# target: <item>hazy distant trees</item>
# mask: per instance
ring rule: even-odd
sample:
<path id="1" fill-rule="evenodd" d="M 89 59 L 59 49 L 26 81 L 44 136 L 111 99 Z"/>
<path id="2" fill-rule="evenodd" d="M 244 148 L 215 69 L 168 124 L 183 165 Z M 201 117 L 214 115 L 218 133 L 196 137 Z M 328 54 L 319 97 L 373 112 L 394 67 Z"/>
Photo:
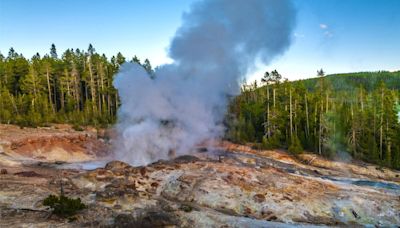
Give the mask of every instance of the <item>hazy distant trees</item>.
<path id="1" fill-rule="evenodd" d="M 18 53 L 11 47 L 7 56 L 0 55 L 0 123 L 10 123 L 33 126 L 56 122 L 79 124 L 105 125 L 114 122 L 118 104 L 118 94 L 112 83 L 114 77 L 119 68 L 127 59 L 120 53 L 110 59 L 96 52 L 95 48 L 90 44 L 87 51 L 76 49 L 68 49 L 58 56 L 56 45 L 52 44 L 50 48 L 50 52 L 42 57 L 38 53 L 29 59 Z M 150 61 L 146 60 L 142 66 L 148 71 L 152 72 Z M 139 58 L 135 56 L 132 61 L 140 64 Z"/>
<path id="2" fill-rule="evenodd" d="M 243 85 L 241 95 L 233 99 L 229 107 L 230 114 L 226 118 L 228 129 L 226 138 L 239 142 L 250 142 L 265 148 L 285 148 L 294 153 L 299 153 L 304 149 L 315 152 L 328 157 L 339 157 L 345 152 L 356 158 L 394 168 L 400 169 L 400 110 L 399 106 L 400 94 L 400 72 L 391 73 L 387 72 L 358 73 L 346 75 L 324 76 L 325 72 L 321 69 L 317 72 L 318 78 L 293 82 L 283 81 L 278 77 L 272 77 L 277 72 L 266 72 L 262 80 L 263 86 L 257 88 L 257 84 Z"/>

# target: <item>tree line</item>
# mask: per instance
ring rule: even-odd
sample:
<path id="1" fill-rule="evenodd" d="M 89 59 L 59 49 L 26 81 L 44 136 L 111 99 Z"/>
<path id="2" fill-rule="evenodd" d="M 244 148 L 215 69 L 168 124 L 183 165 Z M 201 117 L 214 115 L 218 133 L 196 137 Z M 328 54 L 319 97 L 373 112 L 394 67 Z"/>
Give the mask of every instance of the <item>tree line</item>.
<path id="1" fill-rule="evenodd" d="M 73 49 L 68 49 L 59 56 L 53 43 L 49 53 L 42 56 L 38 53 L 29 60 L 11 48 L 7 56 L 0 55 L 0 123 L 18 124 L 24 126 L 38 126 L 50 123 L 69 123 L 77 125 L 106 125 L 115 122 L 117 109 L 119 105 L 118 94 L 112 83 L 115 74 L 124 62 L 128 61 L 120 52 L 108 59 L 104 54 L 96 53 L 95 48 L 90 44 L 87 50 Z M 148 58 L 142 62 L 135 56 L 129 61 L 141 64 L 149 72 L 153 72 L 152 67 Z"/>
<path id="2" fill-rule="evenodd" d="M 399 110 L 400 72 L 368 72 L 326 76 L 321 69 L 316 78 L 291 82 L 284 78 L 276 71 L 266 72 L 260 86 L 256 82 L 242 85 L 241 94 L 231 99 L 225 122 L 227 127 L 226 138 L 239 143 L 250 143 L 266 149 L 281 148 L 287 149 L 293 153 L 299 153 L 306 149 L 328 157 L 340 157 L 349 154 L 356 158 L 394 168 L 400 169 L 400 123 Z M 0 123 L 15 124 L 23 126 L 43 126 L 49 123 L 69 123 L 76 126 L 85 125 L 106 126 L 115 122 L 119 101 L 118 92 L 112 84 L 113 78 L 123 63 L 130 61 L 141 64 L 150 76 L 154 72 L 148 59 L 141 62 L 136 55 L 129 61 L 120 53 L 108 59 L 104 54 L 97 53 L 91 44 L 87 50 L 68 49 L 59 56 L 53 43 L 49 53 L 42 56 L 38 53 L 28 60 L 11 47 L 7 56 L 0 55 Z"/>
<path id="3" fill-rule="evenodd" d="M 257 82 L 243 85 L 241 95 L 231 100 L 226 120 L 228 127 L 226 138 L 234 141 L 244 143 L 252 143 L 259 147 L 270 149 L 277 148 L 284 148 L 295 154 L 308 150 L 328 157 L 345 158 L 350 156 L 366 161 L 398 169 L 400 168 L 400 128 L 399 89 L 386 86 L 386 81 L 400 81 L 400 72 L 378 72 L 373 75 L 383 75 L 382 79 L 359 82 L 365 76 L 373 73 L 359 73 L 358 77 L 351 76 L 354 86 L 350 88 L 347 75 L 325 76 L 323 70 L 318 71 L 318 78 L 314 79 L 291 82 L 282 79 L 281 75 L 276 71 L 266 72 L 259 87 Z"/>

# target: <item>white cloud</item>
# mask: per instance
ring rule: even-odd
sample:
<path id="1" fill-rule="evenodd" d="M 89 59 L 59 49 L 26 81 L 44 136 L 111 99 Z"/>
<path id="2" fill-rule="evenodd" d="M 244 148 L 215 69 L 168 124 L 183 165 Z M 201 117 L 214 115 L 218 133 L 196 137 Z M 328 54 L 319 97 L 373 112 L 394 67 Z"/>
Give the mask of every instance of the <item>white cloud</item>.
<path id="1" fill-rule="evenodd" d="M 324 30 L 328 28 L 328 25 L 324 24 L 320 24 L 319 27 Z"/>

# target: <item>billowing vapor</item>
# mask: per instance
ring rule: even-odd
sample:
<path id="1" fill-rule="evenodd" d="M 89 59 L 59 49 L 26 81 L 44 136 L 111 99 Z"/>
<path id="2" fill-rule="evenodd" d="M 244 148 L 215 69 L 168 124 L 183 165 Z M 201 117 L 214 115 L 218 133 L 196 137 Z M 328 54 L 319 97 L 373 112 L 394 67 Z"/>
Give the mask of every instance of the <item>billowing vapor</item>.
<path id="1" fill-rule="evenodd" d="M 239 81 L 253 68 L 256 61 L 260 61 L 267 64 L 275 57 L 281 54 L 289 47 L 295 22 L 295 10 L 289 0 L 205 0 L 193 4 L 190 11 L 183 15 L 183 23 L 176 33 L 170 45 L 169 56 L 174 60 L 172 64 L 163 65 L 157 68 L 153 75 L 149 75 L 140 65 L 129 63 L 124 64 L 117 76 L 114 83 L 119 92 L 122 104 L 119 110 L 117 129 L 119 137 L 116 143 L 116 158 L 130 163 L 134 165 L 144 165 L 160 159 L 167 159 L 173 154 L 178 155 L 189 153 L 192 148 L 198 144 L 208 140 L 220 137 L 224 130 L 222 123 L 229 96 L 236 95 L 239 91 Z"/>

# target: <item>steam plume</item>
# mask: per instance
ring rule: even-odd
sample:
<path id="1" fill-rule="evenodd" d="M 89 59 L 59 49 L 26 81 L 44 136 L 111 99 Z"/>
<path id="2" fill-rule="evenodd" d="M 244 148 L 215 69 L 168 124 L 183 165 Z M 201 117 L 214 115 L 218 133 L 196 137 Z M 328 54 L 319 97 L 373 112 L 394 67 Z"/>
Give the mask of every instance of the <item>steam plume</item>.
<path id="1" fill-rule="evenodd" d="M 188 153 L 193 146 L 206 140 L 221 136 L 223 132 L 222 122 L 226 108 L 228 96 L 236 95 L 239 91 L 239 80 L 247 74 L 253 67 L 256 60 L 268 64 L 272 59 L 286 50 L 290 44 L 292 31 L 295 23 L 295 12 L 290 0 L 205 0 L 193 4 L 190 11 L 183 15 L 183 23 L 176 33 L 170 45 L 169 55 L 175 62 L 158 67 L 154 74 L 154 80 L 140 65 L 129 63 L 124 64 L 117 76 L 114 83 L 119 92 L 122 104 L 119 110 L 117 127 L 119 138 L 116 144 L 116 157 L 135 165 L 143 165 L 161 159 L 167 159 L 172 151 L 178 155 Z"/>

